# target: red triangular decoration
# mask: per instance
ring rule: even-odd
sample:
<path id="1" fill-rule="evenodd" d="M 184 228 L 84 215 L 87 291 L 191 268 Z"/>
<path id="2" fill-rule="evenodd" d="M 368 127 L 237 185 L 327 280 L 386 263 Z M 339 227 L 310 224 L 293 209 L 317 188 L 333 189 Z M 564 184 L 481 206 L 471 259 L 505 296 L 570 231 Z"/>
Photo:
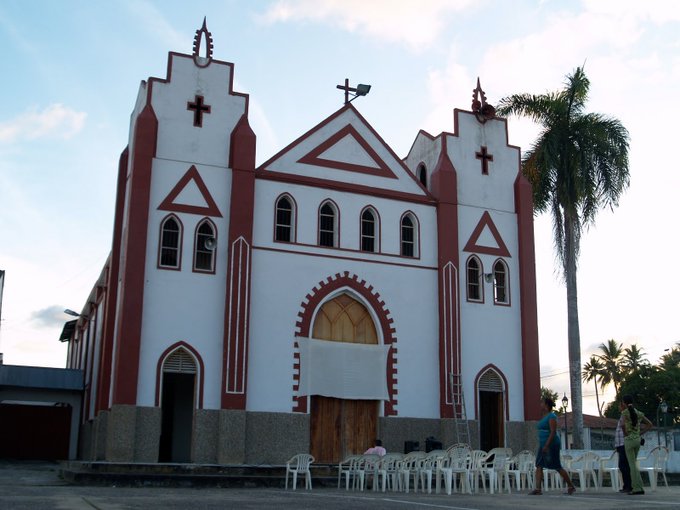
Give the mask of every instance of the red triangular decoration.
<path id="1" fill-rule="evenodd" d="M 470 237 L 463 251 L 507 257 L 511 257 L 511 256 L 503 240 L 488 211 L 485 211 Z M 497 247 L 481 246 L 478 243 L 481 235 L 485 228 L 488 228 L 498 246 Z"/>
<path id="2" fill-rule="evenodd" d="M 397 178 L 390 168 L 353 126 L 348 124 L 310 152 L 297 161 L 300 163 L 336 169 L 370 174 L 390 178 Z M 367 154 L 373 161 L 377 167 L 368 166 L 323 158 L 319 156 L 327 151 L 346 136 L 350 136 L 364 149 Z"/>
<path id="3" fill-rule="evenodd" d="M 201 177 L 196 167 L 193 164 L 190 168 L 178 182 L 157 209 L 169 211 L 207 216 L 222 217 L 218 207 Z M 192 180 L 196 185 L 207 205 L 208 206 L 200 206 L 176 203 L 174 202 L 180 194 Z"/>

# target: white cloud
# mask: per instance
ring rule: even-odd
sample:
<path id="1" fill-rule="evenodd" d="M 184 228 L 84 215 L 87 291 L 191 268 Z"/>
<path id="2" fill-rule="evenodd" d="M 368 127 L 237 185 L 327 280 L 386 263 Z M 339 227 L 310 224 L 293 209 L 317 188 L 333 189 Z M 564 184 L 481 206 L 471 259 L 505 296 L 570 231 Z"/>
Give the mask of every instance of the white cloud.
<path id="1" fill-rule="evenodd" d="M 64 306 L 62 305 L 52 305 L 42 309 L 31 312 L 31 319 L 32 323 L 39 327 L 48 327 L 63 326 L 65 321 Z"/>
<path id="2" fill-rule="evenodd" d="M 357 32 L 382 41 L 403 43 L 415 51 L 421 51 L 431 46 L 445 27 L 448 14 L 461 11 L 471 6 L 478 7 L 479 3 L 472 0 L 423 0 L 419 2 L 396 2 L 392 0 L 329 0 L 322 2 L 315 0 L 279 0 L 258 18 L 266 24 L 295 21 L 300 22 L 309 21 L 329 24 L 350 32 Z"/>
<path id="3" fill-rule="evenodd" d="M 64 139 L 69 139 L 82 130 L 87 116 L 86 112 L 79 112 L 58 103 L 49 106 L 40 111 L 33 108 L 9 121 L 0 123 L 0 142 L 9 143 L 24 140 L 30 140 L 48 137 Z"/>

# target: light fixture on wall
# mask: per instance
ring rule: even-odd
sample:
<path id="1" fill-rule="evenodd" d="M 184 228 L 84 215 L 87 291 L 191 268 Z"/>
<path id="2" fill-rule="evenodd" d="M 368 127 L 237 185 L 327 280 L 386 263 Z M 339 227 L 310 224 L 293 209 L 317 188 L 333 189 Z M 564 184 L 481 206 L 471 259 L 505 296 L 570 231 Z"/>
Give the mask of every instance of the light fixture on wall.
<path id="1" fill-rule="evenodd" d="M 82 315 L 70 309 L 66 309 L 62 312 L 64 313 L 71 316 L 75 317 L 79 317 Z"/>
<path id="2" fill-rule="evenodd" d="M 490 283 L 493 281 L 493 277 L 494 277 L 493 273 L 486 273 L 482 276 L 484 276 L 484 280 L 488 283 Z"/>
<path id="3" fill-rule="evenodd" d="M 213 251 L 216 247 L 216 239 L 212 237 L 208 237 L 204 242 L 204 246 L 206 250 Z"/>

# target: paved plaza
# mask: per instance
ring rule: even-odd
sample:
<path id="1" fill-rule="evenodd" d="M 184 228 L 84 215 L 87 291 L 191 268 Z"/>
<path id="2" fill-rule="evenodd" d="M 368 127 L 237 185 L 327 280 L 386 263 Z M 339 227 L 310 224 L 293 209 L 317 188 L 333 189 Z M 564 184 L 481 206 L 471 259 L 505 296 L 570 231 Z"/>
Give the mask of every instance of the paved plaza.
<path id="1" fill-rule="evenodd" d="M 595 509 L 601 510 L 680 509 L 680 487 L 660 488 L 643 496 L 631 496 L 615 493 L 608 488 L 597 491 L 592 489 L 569 496 L 556 492 L 549 492 L 540 497 L 517 493 L 461 495 L 431 494 L 358 492 L 319 487 L 311 491 L 299 490 L 295 491 L 272 488 L 190 488 L 87 486 L 69 485 L 59 478 L 56 464 L 30 463 L 9 463 L 0 461 L 0 509 L 59 509 L 67 510 L 180 509 L 184 510 L 205 509 L 312 509 L 335 510 L 354 508 L 387 510 L 410 509 L 441 509 L 464 510 L 498 509 L 502 510 L 531 508 L 577 510 Z"/>

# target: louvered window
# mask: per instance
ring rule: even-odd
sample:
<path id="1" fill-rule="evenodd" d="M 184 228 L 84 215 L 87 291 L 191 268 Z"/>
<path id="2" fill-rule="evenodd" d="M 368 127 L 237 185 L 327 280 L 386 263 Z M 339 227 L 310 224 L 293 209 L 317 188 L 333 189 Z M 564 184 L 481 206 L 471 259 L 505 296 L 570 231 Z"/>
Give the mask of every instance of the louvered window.
<path id="1" fill-rule="evenodd" d="M 169 356 L 166 359 L 163 365 L 163 372 L 193 374 L 197 374 L 196 364 L 194 358 L 184 349 L 180 348 L 175 351 Z"/>
<path id="2" fill-rule="evenodd" d="M 495 371 L 491 370 L 487 370 L 482 376 L 479 380 L 478 387 L 479 391 L 498 392 L 504 392 L 503 383 L 499 375 Z"/>

